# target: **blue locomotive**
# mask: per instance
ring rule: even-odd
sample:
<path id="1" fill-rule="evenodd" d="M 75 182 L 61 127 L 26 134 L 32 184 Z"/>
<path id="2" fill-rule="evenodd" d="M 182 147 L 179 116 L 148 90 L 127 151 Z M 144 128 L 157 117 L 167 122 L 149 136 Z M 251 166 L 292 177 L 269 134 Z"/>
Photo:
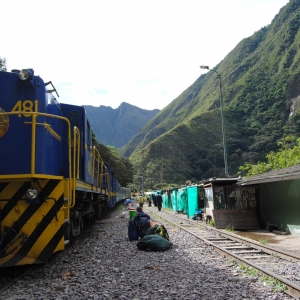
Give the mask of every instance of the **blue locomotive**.
<path id="1" fill-rule="evenodd" d="M 112 208 L 118 201 L 130 197 L 130 189 L 121 187 L 116 179 L 110 166 L 103 161 L 100 154 L 92 144 L 92 130 L 90 122 L 83 107 L 59 103 L 53 94 L 58 93 L 51 82 L 45 83 L 39 76 L 35 76 L 33 69 L 23 69 L 10 72 L 0 72 L 0 223 L 0 267 L 39 263 L 45 263 L 50 255 L 65 248 L 71 237 L 79 235 L 83 228 L 93 223 L 101 216 L 103 209 Z"/>

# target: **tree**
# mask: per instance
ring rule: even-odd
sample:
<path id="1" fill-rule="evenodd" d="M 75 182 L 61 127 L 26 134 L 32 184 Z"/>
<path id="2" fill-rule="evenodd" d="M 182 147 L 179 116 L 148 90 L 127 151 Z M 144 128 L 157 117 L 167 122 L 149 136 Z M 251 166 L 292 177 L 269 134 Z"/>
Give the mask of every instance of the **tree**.
<path id="1" fill-rule="evenodd" d="M 96 147 L 100 154 L 104 162 L 109 164 L 113 170 L 114 174 L 121 186 L 125 187 L 130 183 L 133 181 L 133 167 L 129 159 L 122 157 L 114 146 L 107 146 L 107 147 L 102 144 L 98 143 L 96 139 L 95 140 L 95 135 L 93 135 L 93 145 L 96 146 Z"/>
<path id="2" fill-rule="evenodd" d="M 113 155 L 118 158 L 118 157 L 122 157 L 121 156 L 118 150 L 115 146 L 107 145 L 106 147 L 110 150 Z"/>
<path id="3" fill-rule="evenodd" d="M 240 167 L 240 174 L 246 173 L 246 176 L 252 176 L 256 175 L 275 170 L 278 170 L 283 168 L 292 166 L 300 163 L 300 138 L 296 139 L 297 144 L 295 146 L 294 143 L 295 137 L 288 136 L 278 141 L 279 151 L 276 152 L 272 151 L 266 155 L 267 162 L 259 162 L 253 165 L 248 163 Z"/>
<path id="4" fill-rule="evenodd" d="M 0 71 L 6 71 L 7 70 L 6 67 L 6 59 L 5 58 L 1 58 L 0 56 Z"/>

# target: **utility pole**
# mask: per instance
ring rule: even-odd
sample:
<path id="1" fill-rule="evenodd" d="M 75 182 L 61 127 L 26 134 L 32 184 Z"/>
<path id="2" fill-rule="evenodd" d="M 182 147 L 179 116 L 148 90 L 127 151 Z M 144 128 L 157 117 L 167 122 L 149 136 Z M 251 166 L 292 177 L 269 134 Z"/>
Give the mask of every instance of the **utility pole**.
<path id="1" fill-rule="evenodd" d="M 164 164 L 164 160 L 162 160 L 161 176 L 161 190 L 163 190 L 163 172 Z"/>
<path id="2" fill-rule="evenodd" d="M 143 174 L 141 174 L 142 182 L 142 193 L 144 196 L 144 179 Z"/>
<path id="3" fill-rule="evenodd" d="M 228 170 L 227 154 L 226 137 L 224 118 L 223 106 L 222 95 L 222 83 L 221 76 L 216 70 L 212 69 L 211 69 L 207 66 L 201 65 L 200 68 L 203 69 L 207 69 L 212 71 L 216 73 L 217 74 L 217 78 L 219 82 L 220 100 L 220 106 L 221 116 L 222 128 L 223 146 L 224 159 L 225 171 L 225 175 L 226 179 L 229 175 Z"/>

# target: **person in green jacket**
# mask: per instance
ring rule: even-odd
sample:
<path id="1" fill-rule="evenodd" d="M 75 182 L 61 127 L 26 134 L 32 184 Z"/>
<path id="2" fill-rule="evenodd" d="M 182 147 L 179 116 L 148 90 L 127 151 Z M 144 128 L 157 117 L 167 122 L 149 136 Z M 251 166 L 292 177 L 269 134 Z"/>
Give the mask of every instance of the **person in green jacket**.
<path id="1" fill-rule="evenodd" d="M 140 193 L 138 200 L 139 206 L 142 207 L 143 207 L 143 205 L 145 201 L 144 196 L 141 194 Z"/>

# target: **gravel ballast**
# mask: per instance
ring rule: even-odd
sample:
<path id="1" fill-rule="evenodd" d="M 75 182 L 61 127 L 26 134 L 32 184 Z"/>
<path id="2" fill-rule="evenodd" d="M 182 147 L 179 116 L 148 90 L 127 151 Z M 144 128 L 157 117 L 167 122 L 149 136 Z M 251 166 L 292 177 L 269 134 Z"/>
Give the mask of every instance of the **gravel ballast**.
<path id="1" fill-rule="evenodd" d="M 160 300 L 179 299 L 183 300 L 192 299 L 293 299 L 282 292 L 273 292 L 272 288 L 260 281 L 258 277 L 246 276 L 235 263 L 229 261 L 218 253 L 210 246 L 181 230 L 166 225 L 173 247 L 165 252 L 142 251 L 138 250 L 136 245 L 137 241 L 128 241 L 127 234 L 128 215 L 126 206 L 123 211 L 117 210 L 111 213 L 109 217 L 97 222 L 92 228 L 85 230 L 84 234 L 74 240 L 65 251 L 55 255 L 48 264 L 40 267 L 28 273 L 11 287 L 0 295 L 0 299 L 14 300 L 19 299 L 71 299 L 94 299 L 151 299 Z"/>

